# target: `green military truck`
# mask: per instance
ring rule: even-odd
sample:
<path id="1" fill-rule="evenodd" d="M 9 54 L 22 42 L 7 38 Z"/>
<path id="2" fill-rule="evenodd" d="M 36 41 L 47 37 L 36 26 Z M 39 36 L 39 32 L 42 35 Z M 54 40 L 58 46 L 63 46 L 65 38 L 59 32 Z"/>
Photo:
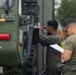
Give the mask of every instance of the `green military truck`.
<path id="1" fill-rule="evenodd" d="M 46 48 L 42 47 L 39 42 L 38 28 L 37 27 L 38 23 L 41 23 L 42 26 L 46 28 L 46 24 L 48 20 L 52 19 L 53 8 L 53 4 L 52 0 L 0 0 L 0 65 L 2 69 L 1 68 L 2 73 L 1 71 L 0 75 L 43 75 L 45 70 L 46 65 L 44 64 L 46 63 L 45 61 L 46 57 L 45 59 L 46 53 Z"/>

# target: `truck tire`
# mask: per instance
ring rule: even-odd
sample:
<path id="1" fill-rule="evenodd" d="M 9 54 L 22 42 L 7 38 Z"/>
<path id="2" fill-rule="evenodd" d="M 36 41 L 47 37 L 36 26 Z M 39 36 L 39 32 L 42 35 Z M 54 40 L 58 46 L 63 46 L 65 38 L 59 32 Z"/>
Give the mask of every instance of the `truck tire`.
<path id="1" fill-rule="evenodd" d="M 37 75 L 37 71 L 36 60 L 36 48 L 37 47 L 33 46 L 32 45 L 30 57 L 31 58 L 27 59 L 26 66 L 26 75 Z"/>

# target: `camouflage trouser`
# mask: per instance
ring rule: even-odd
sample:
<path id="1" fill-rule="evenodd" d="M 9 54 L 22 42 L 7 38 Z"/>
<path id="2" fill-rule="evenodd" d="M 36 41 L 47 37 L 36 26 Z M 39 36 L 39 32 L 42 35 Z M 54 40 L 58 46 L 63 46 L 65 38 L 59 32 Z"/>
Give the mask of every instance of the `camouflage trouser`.
<path id="1" fill-rule="evenodd" d="M 65 65 L 62 69 L 63 73 L 62 75 L 76 75 L 76 64 L 69 64 Z"/>
<path id="2" fill-rule="evenodd" d="M 64 63 L 66 64 L 62 63 L 60 63 L 57 65 L 61 68 L 62 72 L 62 75 L 76 75 L 76 63 Z"/>
<path id="3" fill-rule="evenodd" d="M 57 64 L 60 60 L 60 58 L 54 57 L 52 55 L 52 59 L 51 56 L 47 56 L 49 57 L 46 59 L 46 70 L 45 75 L 61 75 L 61 71 L 57 66 Z"/>
<path id="4" fill-rule="evenodd" d="M 69 71 L 62 74 L 63 75 L 76 75 L 76 71 Z"/>

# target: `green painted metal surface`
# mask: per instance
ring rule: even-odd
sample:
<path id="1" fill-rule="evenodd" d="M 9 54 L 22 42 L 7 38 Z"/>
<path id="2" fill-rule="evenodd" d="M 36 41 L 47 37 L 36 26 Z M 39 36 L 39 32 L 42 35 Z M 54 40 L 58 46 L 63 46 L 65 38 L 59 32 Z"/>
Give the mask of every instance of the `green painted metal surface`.
<path id="1" fill-rule="evenodd" d="M 47 21 L 52 19 L 52 9 L 53 11 L 52 4 L 52 0 L 44 0 L 44 19 L 43 17 L 44 21 L 44 27 L 48 26 L 47 25 Z"/>
<path id="2" fill-rule="evenodd" d="M 17 51 L 18 47 L 18 33 L 19 21 L 18 17 L 19 19 L 18 14 L 18 0 L 15 0 L 15 3 L 13 7 L 9 10 L 9 14 L 6 15 L 4 9 L 0 9 L 0 18 L 10 18 L 10 15 L 14 20 L 14 22 L 0 22 L 0 34 L 4 33 L 2 34 L 6 33 L 10 34 L 10 40 L 8 41 L 1 41 L 0 39 L 0 58 L 1 62 L 0 60 L 0 65 L 18 65 L 19 63 L 18 50 Z"/>
<path id="3" fill-rule="evenodd" d="M 13 67 L 15 71 L 16 68 L 14 67 L 18 67 L 17 68 L 20 72 L 21 73 L 23 70 L 22 66 L 24 67 L 24 71 L 25 73 L 26 66 L 24 66 L 24 62 L 25 64 L 27 59 L 28 58 L 24 57 L 23 52 L 24 54 L 23 43 L 23 39 L 20 47 L 22 49 L 18 50 L 18 48 L 19 44 L 18 46 L 19 38 L 19 30 L 22 30 L 22 32 L 25 31 L 27 31 L 27 25 L 25 26 L 19 26 L 20 24 L 19 25 L 20 21 L 20 18 L 25 19 L 26 19 L 26 15 L 19 15 L 19 0 L 15 0 L 15 3 L 13 7 L 9 9 L 9 14 L 5 14 L 5 13 L 4 9 L 0 9 L 0 19 L 5 18 L 5 19 L 10 18 L 14 19 L 14 22 L 0 22 L 0 34 L 5 34 L 3 33 L 7 34 L 6 33 L 10 34 L 10 40 L 6 41 L 1 41 L 0 39 L 0 61 L 1 59 L 0 64 L 0 66 L 3 66 L 5 70 L 4 72 L 5 73 L 9 71 L 11 69 L 7 70 L 5 69 L 8 69 L 10 65 L 10 68 L 11 66 L 13 70 Z M 41 10 L 42 15 L 39 16 L 40 18 L 41 16 L 44 21 L 42 21 L 44 25 L 44 27 L 46 27 L 47 21 L 51 19 L 52 19 L 52 0 L 42 0 L 43 3 L 44 1 L 43 5 L 39 5 L 42 6 L 42 10 L 41 8 L 42 12 Z M 38 57 L 39 55 L 38 60 L 38 68 L 40 73 L 42 70 L 42 60 L 43 62 L 42 57 L 42 53 L 43 55 L 42 50 L 42 46 L 40 47 L 39 45 L 38 55 L 39 53 Z M 35 21 L 33 17 L 32 19 L 33 23 L 32 21 L 32 24 L 36 23 L 34 21 Z M 22 75 L 23 74 L 18 74 L 18 75 Z M 20 0 L 22 1 L 24 0 Z M 43 17 L 44 15 L 44 19 Z M 10 73 L 12 73 L 11 71 Z M 23 75 L 25 75 L 24 73 Z M 43 12 L 45 13 L 42 13 Z"/>

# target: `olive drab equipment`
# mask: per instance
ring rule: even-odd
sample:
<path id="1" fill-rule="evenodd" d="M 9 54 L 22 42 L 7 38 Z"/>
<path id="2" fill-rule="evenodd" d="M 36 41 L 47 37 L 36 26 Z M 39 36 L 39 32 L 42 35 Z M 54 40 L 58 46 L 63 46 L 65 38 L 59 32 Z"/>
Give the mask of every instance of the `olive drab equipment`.
<path id="1" fill-rule="evenodd" d="M 2 66 L 2 69 L 0 71 L 2 71 L 2 73 L 0 73 L 0 75 L 41 75 L 45 72 L 43 70 L 44 70 L 44 55 L 45 57 L 44 52 L 45 51 L 40 49 L 43 49 L 41 45 L 39 45 L 39 29 L 37 27 L 39 21 L 42 24 L 46 25 L 46 22 L 50 19 L 52 19 L 52 0 L 47 0 L 49 1 L 45 0 L 0 0 L 0 69 Z M 40 52 L 39 55 L 39 58 L 38 55 L 38 51 Z M 39 59 L 40 59 L 38 64 L 38 57 Z M 40 60 L 43 61 L 43 63 L 41 62 L 40 61 Z M 42 72 L 43 73 L 38 73 L 40 72 L 42 71 Z M 43 65 L 43 69 L 40 67 L 42 67 Z M 40 56 L 43 56 L 43 58 L 41 57 Z M 49 3 L 49 8 L 48 6 Z M 38 65 L 40 64 L 41 66 Z M 48 11 L 48 15 L 47 13 Z M 39 71 L 40 69 L 41 71 Z"/>

